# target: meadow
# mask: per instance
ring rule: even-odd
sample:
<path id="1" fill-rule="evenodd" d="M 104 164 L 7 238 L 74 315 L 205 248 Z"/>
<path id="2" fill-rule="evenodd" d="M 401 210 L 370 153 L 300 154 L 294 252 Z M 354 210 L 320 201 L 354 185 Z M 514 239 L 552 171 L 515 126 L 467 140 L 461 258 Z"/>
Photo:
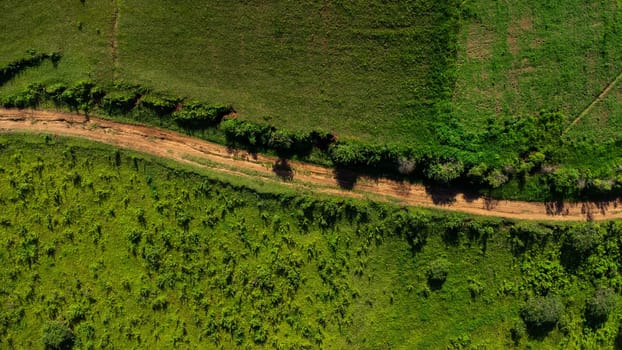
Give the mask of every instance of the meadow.
<path id="1" fill-rule="evenodd" d="M 536 224 L 490 219 L 328 197 L 314 197 L 286 192 L 253 190 L 242 184 L 233 184 L 142 155 L 88 142 L 48 136 L 4 135 L 0 137 L 0 202 L 3 208 L 0 224 L 0 348 L 73 348 L 77 349 L 136 348 L 260 348 L 299 349 L 330 348 L 463 349 L 608 347 L 619 341 L 622 312 L 619 305 L 621 228 L 619 223 Z"/>

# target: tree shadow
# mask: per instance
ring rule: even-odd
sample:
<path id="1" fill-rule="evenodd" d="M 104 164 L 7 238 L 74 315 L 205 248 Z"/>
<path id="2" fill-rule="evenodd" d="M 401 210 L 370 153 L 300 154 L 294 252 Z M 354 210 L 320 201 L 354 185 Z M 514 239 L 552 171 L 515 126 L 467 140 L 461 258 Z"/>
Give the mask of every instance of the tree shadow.
<path id="1" fill-rule="evenodd" d="M 428 279 L 427 283 L 428 283 L 429 288 L 433 291 L 441 290 L 445 282 L 445 280 L 440 280 Z"/>
<path id="2" fill-rule="evenodd" d="M 547 215 L 568 215 L 569 213 L 569 208 L 566 207 L 562 199 L 556 199 L 558 200 L 554 200 L 545 202 L 545 206 Z"/>
<path id="3" fill-rule="evenodd" d="M 456 197 L 461 191 L 456 188 L 441 187 L 437 185 L 425 184 L 425 190 L 428 195 L 430 195 L 432 200 L 435 205 L 450 205 L 456 202 Z"/>
<path id="4" fill-rule="evenodd" d="M 293 180 L 294 176 L 294 172 L 290 165 L 289 164 L 287 159 L 283 158 L 279 158 L 272 166 L 272 170 L 275 175 L 284 180 L 289 181 Z"/>
<path id="5" fill-rule="evenodd" d="M 254 161 L 258 161 L 258 154 L 256 150 L 248 150 L 236 148 L 231 146 L 227 146 L 226 151 L 227 153 L 235 158 L 241 159 L 247 161 L 250 159 Z"/>
<path id="6" fill-rule="evenodd" d="M 348 190 L 352 190 L 354 187 L 358 179 L 358 174 L 352 170 L 340 167 L 336 167 L 333 172 L 335 180 L 340 188 Z"/>

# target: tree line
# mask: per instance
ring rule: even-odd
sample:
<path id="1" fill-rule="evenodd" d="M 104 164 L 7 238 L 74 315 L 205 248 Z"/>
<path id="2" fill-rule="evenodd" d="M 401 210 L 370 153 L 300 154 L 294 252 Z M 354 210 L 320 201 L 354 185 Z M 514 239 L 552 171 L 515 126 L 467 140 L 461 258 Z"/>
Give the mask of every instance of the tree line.
<path id="1" fill-rule="evenodd" d="M 477 131 L 467 131 L 456 118 L 444 117 L 434 124 L 436 139 L 425 146 L 386 144 L 372 144 L 339 139 L 333 134 L 325 130 L 297 131 L 282 130 L 271 125 L 238 119 L 232 106 L 193 101 L 154 92 L 144 87 L 119 83 L 103 88 L 90 81 L 83 80 L 73 84 L 57 83 L 46 85 L 35 83 L 29 85 L 21 92 L 0 98 L 2 105 L 9 108 L 34 108 L 42 104 L 51 102 L 58 108 L 65 108 L 77 112 L 127 116 L 142 122 L 176 127 L 189 132 L 207 130 L 215 131 L 223 136 L 227 145 L 255 152 L 269 152 L 284 158 L 298 158 L 332 165 L 337 169 L 350 169 L 362 174 L 428 182 L 433 184 L 462 186 L 489 193 L 511 181 L 523 183 L 527 177 L 538 178 L 539 193 L 530 199 L 576 199 L 610 197 L 622 190 L 622 177 L 618 176 L 615 163 L 601 173 L 585 171 L 558 165 L 562 162 L 563 150 L 576 145 L 562 135 L 565 117 L 561 112 L 543 111 L 532 116 L 491 118 Z M 617 147 L 618 141 L 604 144 L 605 147 Z"/>

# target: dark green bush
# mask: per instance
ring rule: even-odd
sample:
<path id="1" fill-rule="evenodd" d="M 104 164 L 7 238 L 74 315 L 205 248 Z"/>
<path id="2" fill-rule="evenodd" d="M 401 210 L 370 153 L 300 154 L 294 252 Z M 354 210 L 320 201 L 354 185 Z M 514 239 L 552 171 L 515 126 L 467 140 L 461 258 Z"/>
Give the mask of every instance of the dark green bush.
<path id="1" fill-rule="evenodd" d="M 400 156 L 402 152 L 396 148 L 388 145 L 365 145 L 357 143 L 350 143 L 340 142 L 331 146 L 329 150 L 329 156 L 331 160 L 336 166 L 341 167 L 356 168 L 364 171 L 368 171 L 398 174 Z"/>
<path id="2" fill-rule="evenodd" d="M 432 289 L 439 289 L 443 284 L 445 282 L 448 275 L 450 264 L 446 259 L 441 258 L 432 262 L 428 268 L 426 273 L 428 281 Z"/>
<path id="3" fill-rule="evenodd" d="M 95 84 L 87 80 L 83 80 L 76 83 L 62 92 L 60 99 L 61 101 L 72 109 L 88 112 L 93 106 L 99 103 L 101 99 L 105 94 L 103 90 L 95 86 Z"/>
<path id="4" fill-rule="evenodd" d="M 561 253 L 561 261 L 564 266 L 569 269 L 575 269 L 585 262 L 589 256 L 593 254 L 601 241 L 603 236 L 603 231 L 598 224 L 587 223 L 585 224 L 578 224 L 568 229 L 563 238 L 563 243 Z"/>
<path id="5" fill-rule="evenodd" d="M 37 83 L 33 83 L 28 85 L 26 89 L 21 92 L 7 97 L 3 99 L 2 104 L 6 107 L 13 108 L 11 107 L 22 108 L 33 108 L 39 105 L 40 102 L 44 99 L 45 95 L 45 89 L 43 85 Z"/>
<path id="6" fill-rule="evenodd" d="M 67 88 L 66 84 L 62 83 L 56 83 L 45 87 L 45 98 L 50 99 L 58 106 L 62 103 L 62 99 L 61 97 L 63 93 Z"/>
<path id="7" fill-rule="evenodd" d="M 46 350 L 65 350 L 73 348 L 75 337 L 73 333 L 69 328 L 62 324 L 58 322 L 48 322 L 43 329 L 42 341 Z"/>
<path id="8" fill-rule="evenodd" d="M 554 296 L 549 296 L 545 297 L 536 297 L 529 300 L 521 310 L 520 315 L 524 322 L 529 333 L 533 335 L 544 335 L 551 331 L 557 324 L 561 318 L 564 312 L 564 306 L 558 298 Z"/>
<path id="9" fill-rule="evenodd" d="M 183 105 L 182 109 L 173 113 L 172 116 L 175 122 L 183 127 L 193 129 L 201 129 L 215 126 L 220 123 L 220 122 L 224 116 L 234 111 L 231 106 L 211 105 L 195 102 L 191 102 Z"/>
<path id="10" fill-rule="evenodd" d="M 271 128 L 266 125 L 261 125 L 246 121 L 235 119 L 224 120 L 220 125 L 221 129 L 225 134 L 227 143 L 232 146 L 240 145 L 255 148 L 259 148 L 267 146 L 271 135 Z"/>
<path id="11" fill-rule="evenodd" d="M 167 97 L 162 96 L 153 94 L 148 94 L 141 97 L 140 101 L 140 105 L 146 108 L 151 110 L 155 113 L 160 116 L 164 116 L 173 113 L 177 106 L 179 100 L 175 98 Z"/>
<path id="12" fill-rule="evenodd" d="M 585 318 L 589 326 L 596 328 L 606 322 L 610 314 L 616 308 L 616 294 L 610 289 L 598 289 L 594 294 L 592 298 L 587 301 L 585 311 Z"/>
<path id="13" fill-rule="evenodd" d="M 116 91 L 110 92 L 105 95 L 102 100 L 102 107 L 110 114 L 125 114 L 131 111 L 134 107 L 139 96 L 135 91 L 120 90 L 122 91 Z"/>

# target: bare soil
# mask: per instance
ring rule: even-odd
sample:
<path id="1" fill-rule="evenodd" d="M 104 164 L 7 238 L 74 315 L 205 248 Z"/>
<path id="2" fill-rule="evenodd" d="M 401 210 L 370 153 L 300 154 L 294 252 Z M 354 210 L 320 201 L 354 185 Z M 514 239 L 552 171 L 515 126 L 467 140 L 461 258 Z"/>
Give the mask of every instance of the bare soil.
<path id="1" fill-rule="evenodd" d="M 197 139 L 174 132 L 153 127 L 118 123 L 96 118 L 87 119 L 80 115 L 59 112 L 30 110 L 0 109 L 0 133 L 26 132 L 83 138 L 141 152 L 216 171 L 228 176 L 240 176 L 259 181 L 277 182 L 286 186 L 344 197 L 367 198 L 406 205 L 450 210 L 485 216 L 491 216 L 515 219 L 556 221 L 561 220 L 598 220 L 622 218 L 622 202 L 543 203 L 500 200 L 470 196 L 447 189 L 429 189 L 423 185 L 380 178 L 371 178 L 354 173 L 336 173 L 333 169 L 294 161 L 285 161 L 276 157 L 253 154 Z"/>

